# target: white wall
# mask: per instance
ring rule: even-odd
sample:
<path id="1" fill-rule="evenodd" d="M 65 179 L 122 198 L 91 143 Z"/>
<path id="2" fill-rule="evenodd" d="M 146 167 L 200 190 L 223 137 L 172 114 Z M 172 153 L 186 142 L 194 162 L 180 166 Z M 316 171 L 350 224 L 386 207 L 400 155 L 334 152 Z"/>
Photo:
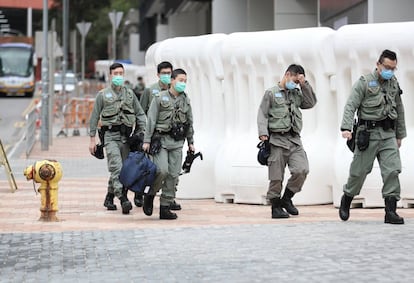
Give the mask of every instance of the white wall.
<path id="1" fill-rule="evenodd" d="M 391 1 L 387 0 L 376 0 L 374 1 L 369 1 L 369 10 L 373 9 L 372 10 L 372 17 L 370 22 L 375 23 L 397 22 L 410 21 L 414 20 L 413 9 L 413 0 L 395 0 Z"/>
<path id="2" fill-rule="evenodd" d="M 234 32 L 247 31 L 247 0 L 212 0 L 212 33 L 226 33 L 226 34 Z"/>
<path id="3" fill-rule="evenodd" d="M 317 0 L 309 0 L 305 1 L 295 0 L 274 0 L 274 28 L 277 30 L 296 28 L 314 27 L 318 26 L 317 9 Z"/>

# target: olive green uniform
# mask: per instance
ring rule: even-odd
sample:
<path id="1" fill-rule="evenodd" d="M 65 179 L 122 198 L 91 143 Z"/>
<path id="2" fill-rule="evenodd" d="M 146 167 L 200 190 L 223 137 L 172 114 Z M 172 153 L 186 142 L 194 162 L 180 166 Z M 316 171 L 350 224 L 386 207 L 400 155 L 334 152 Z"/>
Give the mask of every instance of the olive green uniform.
<path id="1" fill-rule="evenodd" d="M 162 81 L 159 81 L 153 84 L 149 87 L 145 89 L 140 99 L 140 101 L 143 111 L 144 109 L 144 111 L 146 115 L 148 111 L 152 100 L 154 96 L 158 95 L 161 91 L 165 90 L 169 87 L 168 86 L 164 86 L 161 82 Z"/>
<path id="2" fill-rule="evenodd" d="M 300 134 L 302 127 L 302 114 L 300 109 L 305 109 L 312 108 L 317 102 L 316 96 L 312 88 L 307 81 L 300 89 L 286 90 L 276 86 L 266 90 L 260 105 L 257 118 L 259 136 L 270 136 L 271 151 L 268 160 L 268 164 L 269 188 L 267 194 L 267 200 L 279 198 L 281 194 L 284 175 L 286 165 L 288 165 L 291 175 L 287 183 L 287 187 L 294 193 L 300 192 L 309 171 L 308 160 L 301 141 Z"/>
<path id="3" fill-rule="evenodd" d="M 181 169 L 182 157 L 182 150 L 186 138 L 189 145 L 194 143 L 193 136 L 193 121 L 192 110 L 189 99 L 185 93 L 181 93 L 176 97 L 166 90 L 155 95 L 152 101 L 147 114 L 148 118 L 143 142 L 150 143 L 152 135 L 156 132 L 161 135 L 161 151 L 153 156 L 153 157 L 158 169 L 157 176 L 149 193 L 150 195 L 154 195 L 162 188 L 162 192 L 160 198 L 160 206 L 168 206 L 174 201 L 175 195 L 175 187 L 178 182 L 178 177 Z M 176 140 L 170 136 L 170 133 L 173 121 L 188 124 L 188 129 L 185 136 L 180 140 Z"/>
<path id="4" fill-rule="evenodd" d="M 348 180 L 343 189 L 344 193 L 350 197 L 353 197 L 359 194 L 367 175 L 371 172 L 375 158 L 377 158 L 380 167 L 383 183 L 382 194 L 384 198 L 394 196 L 398 201 L 400 198 L 400 185 L 398 176 L 401 171 L 401 162 L 396 139 L 401 139 L 406 137 L 406 130 L 403 105 L 400 97 L 401 91 L 397 80 L 394 76 L 389 80 L 380 80 L 376 69 L 373 73 L 363 76 L 356 82 L 352 88 L 351 94 L 345 106 L 341 128 L 342 131 L 347 130 L 351 131 L 356 110 L 359 122 L 356 136 L 365 129 L 370 133 L 368 149 L 361 151 L 355 147 L 353 160 L 350 167 L 350 174 Z M 391 121 L 393 128 L 384 127 L 384 121 L 387 121 L 388 126 Z"/>
<path id="5" fill-rule="evenodd" d="M 143 132 L 145 128 L 146 118 L 138 100 L 132 90 L 123 85 L 118 93 L 114 88 L 108 87 L 98 92 L 94 105 L 90 120 L 90 136 L 93 137 L 96 135 L 98 121 L 101 120 L 102 129 L 106 129 L 104 134 L 105 146 L 107 156 L 108 168 L 110 175 L 108 183 L 108 192 L 114 194 L 119 198 L 122 194 L 122 185 L 119 180 L 119 176 L 122 166 L 122 162 L 127 156 L 129 152 L 129 146 L 126 142 L 134 126 L 136 133 Z"/>

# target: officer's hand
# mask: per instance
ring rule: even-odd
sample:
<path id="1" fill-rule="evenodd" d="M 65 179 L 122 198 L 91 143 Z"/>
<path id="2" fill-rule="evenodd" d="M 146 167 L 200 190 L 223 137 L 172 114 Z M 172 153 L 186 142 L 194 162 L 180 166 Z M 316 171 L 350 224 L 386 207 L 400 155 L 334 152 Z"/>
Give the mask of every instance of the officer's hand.
<path id="1" fill-rule="evenodd" d="M 95 138 L 91 138 L 89 146 L 89 150 L 92 155 L 94 155 L 94 154 L 96 150 L 96 145 Z"/>
<path id="2" fill-rule="evenodd" d="M 306 80 L 305 76 L 303 74 L 299 74 L 298 76 L 299 84 L 302 86 L 305 84 Z"/>
<path id="3" fill-rule="evenodd" d="M 191 144 L 188 146 L 190 151 L 193 152 L 195 152 L 195 148 L 193 144 Z"/>
<path id="4" fill-rule="evenodd" d="M 400 148 L 402 143 L 402 139 L 397 139 L 397 144 L 398 148 Z"/>
<path id="5" fill-rule="evenodd" d="M 342 131 L 342 137 L 348 139 L 346 140 L 350 140 L 352 137 L 352 133 L 350 131 L 346 130 L 344 131 Z"/>
<path id="6" fill-rule="evenodd" d="M 260 136 L 259 135 L 259 139 L 262 141 L 268 140 L 268 136 L 264 135 Z"/>
<path id="7" fill-rule="evenodd" d="M 144 142 L 142 146 L 143 151 L 145 152 L 149 152 L 150 147 L 150 143 Z"/>

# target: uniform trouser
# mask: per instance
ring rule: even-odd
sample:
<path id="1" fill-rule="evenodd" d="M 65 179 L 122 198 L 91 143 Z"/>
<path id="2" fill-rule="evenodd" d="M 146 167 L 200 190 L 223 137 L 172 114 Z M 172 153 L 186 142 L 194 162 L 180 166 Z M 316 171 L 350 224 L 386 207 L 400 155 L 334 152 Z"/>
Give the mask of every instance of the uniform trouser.
<path id="1" fill-rule="evenodd" d="M 105 135 L 105 147 L 107 158 L 107 164 L 110 175 L 108 182 L 108 192 L 114 194 L 118 198 L 122 197 L 122 192 L 123 186 L 119 180 L 119 176 L 122 166 L 123 161 L 127 158 L 129 151 L 129 147 L 127 143 L 123 140 L 124 138 L 117 132 L 107 132 Z"/>
<path id="2" fill-rule="evenodd" d="M 307 175 L 309 172 L 309 166 L 307 156 L 302 145 L 291 143 L 290 148 L 288 149 L 271 144 L 271 153 L 268 159 L 269 188 L 267 194 L 267 199 L 279 198 L 281 194 L 284 175 L 286 165 L 288 165 L 291 175 L 287 183 L 286 187 L 294 193 L 301 191 L 303 185 Z"/>
<path id="3" fill-rule="evenodd" d="M 181 168 L 182 156 L 182 148 L 181 148 L 169 149 L 162 148 L 158 154 L 154 155 L 154 159 L 153 161 L 157 166 L 158 169 L 156 178 L 151 188 L 150 194 L 154 195 L 162 188 L 160 199 L 160 206 L 169 206 L 174 200 L 176 192 L 175 189 L 178 179 Z"/>
<path id="4" fill-rule="evenodd" d="M 344 186 L 343 190 L 345 194 L 352 197 L 358 195 L 360 192 L 367 175 L 371 172 L 375 158 L 377 158 L 380 168 L 383 182 L 382 193 L 382 197 L 394 196 L 398 201 L 400 198 L 400 184 L 398 176 L 401 171 L 401 162 L 398 147 L 395 137 L 382 140 L 370 140 L 369 146 L 366 150 L 361 152 L 356 146 L 354 156 L 350 168 L 350 174 L 347 182 Z"/>

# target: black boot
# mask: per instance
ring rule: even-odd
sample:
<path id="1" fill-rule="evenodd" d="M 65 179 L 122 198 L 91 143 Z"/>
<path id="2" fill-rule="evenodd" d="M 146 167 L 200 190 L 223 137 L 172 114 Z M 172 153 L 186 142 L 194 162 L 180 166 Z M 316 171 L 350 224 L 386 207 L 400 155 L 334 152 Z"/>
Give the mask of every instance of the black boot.
<path id="1" fill-rule="evenodd" d="M 129 214 L 130 210 L 132 210 L 132 206 L 131 202 L 127 199 L 128 198 L 124 196 L 126 195 L 123 195 L 119 198 L 121 203 L 122 209 L 122 213 L 125 214 Z"/>
<path id="2" fill-rule="evenodd" d="M 107 209 L 108 210 L 117 210 L 117 208 L 115 204 L 113 203 L 114 195 L 115 194 L 111 193 L 108 192 L 105 199 L 104 204 L 104 205 Z"/>
<path id="3" fill-rule="evenodd" d="M 395 197 L 387 197 L 384 199 L 385 203 L 385 213 L 386 211 L 384 223 L 397 224 L 404 224 L 404 218 L 400 217 L 396 212 L 397 200 Z"/>
<path id="4" fill-rule="evenodd" d="M 142 193 L 135 192 L 134 201 L 135 206 L 140 207 L 144 206 L 143 205 L 143 197 Z"/>
<path id="5" fill-rule="evenodd" d="M 281 199 L 279 198 L 274 198 L 270 200 L 272 205 L 272 210 L 271 208 L 272 214 L 271 212 L 272 218 L 289 218 L 289 214 L 286 212 L 284 210 L 281 205 Z"/>
<path id="6" fill-rule="evenodd" d="M 170 210 L 177 210 L 175 211 L 181 210 L 181 205 L 174 200 L 170 205 L 170 207 L 169 205 Z"/>
<path id="7" fill-rule="evenodd" d="M 299 213 L 297 209 L 293 204 L 292 201 L 292 197 L 296 194 L 289 190 L 287 187 L 281 200 L 282 207 L 290 214 L 293 215 L 298 215 Z"/>
<path id="8" fill-rule="evenodd" d="M 160 206 L 160 219 L 166 219 L 170 220 L 177 219 L 177 214 L 174 213 L 170 211 L 170 207 L 168 206 Z"/>
<path id="9" fill-rule="evenodd" d="M 144 213 L 148 216 L 151 216 L 153 212 L 153 202 L 155 195 L 153 195 L 145 194 L 144 197 L 143 205 L 143 209 Z"/>
<path id="10" fill-rule="evenodd" d="M 344 193 L 341 199 L 341 202 L 339 210 L 339 215 L 341 219 L 341 220 L 346 221 L 349 219 L 350 213 L 350 208 L 353 197 L 348 196 L 345 194 Z"/>

